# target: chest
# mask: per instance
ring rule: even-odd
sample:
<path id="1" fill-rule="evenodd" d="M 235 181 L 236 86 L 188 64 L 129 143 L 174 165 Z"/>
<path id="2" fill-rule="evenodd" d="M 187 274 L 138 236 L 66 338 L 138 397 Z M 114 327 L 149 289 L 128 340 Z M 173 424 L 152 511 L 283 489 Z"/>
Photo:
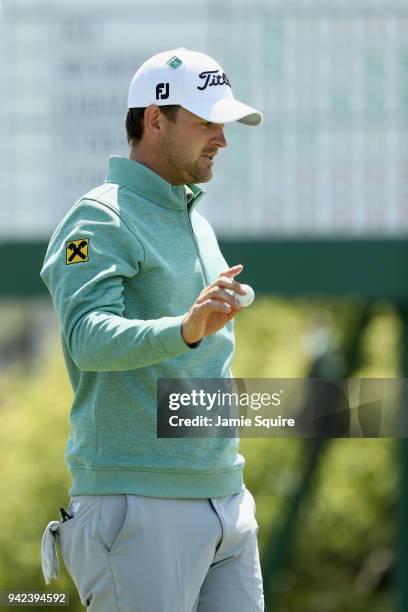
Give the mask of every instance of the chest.
<path id="1" fill-rule="evenodd" d="M 217 240 L 211 227 L 204 217 L 194 212 L 190 214 L 186 211 L 176 211 L 175 215 L 163 215 L 149 220 L 139 232 L 146 250 L 146 261 L 140 273 L 128 281 L 125 296 L 127 307 L 144 317 L 154 312 L 154 316 L 174 316 L 187 311 L 203 289 L 217 278 L 228 266 L 219 248 Z"/>

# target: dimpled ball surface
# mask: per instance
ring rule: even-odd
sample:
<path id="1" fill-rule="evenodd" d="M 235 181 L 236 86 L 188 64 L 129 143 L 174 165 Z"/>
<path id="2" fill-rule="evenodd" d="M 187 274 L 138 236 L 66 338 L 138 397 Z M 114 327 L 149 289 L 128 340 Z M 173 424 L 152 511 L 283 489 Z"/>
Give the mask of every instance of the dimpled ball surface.
<path id="1" fill-rule="evenodd" d="M 251 305 L 254 300 L 254 291 L 249 285 L 243 284 L 242 283 L 242 287 L 246 292 L 246 294 L 244 295 L 238 293 L 234 293 L 234 297 L 238 300 L 242 307 L 246 307 L 250 305 Z"/>

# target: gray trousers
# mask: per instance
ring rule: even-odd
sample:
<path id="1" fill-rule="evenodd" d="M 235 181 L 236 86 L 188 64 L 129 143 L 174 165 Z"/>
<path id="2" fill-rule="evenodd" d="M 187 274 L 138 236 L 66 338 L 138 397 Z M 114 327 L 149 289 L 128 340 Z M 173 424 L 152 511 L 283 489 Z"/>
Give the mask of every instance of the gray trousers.
<path id="1" fill-rule="evenodd" d="M 75 517 L 60 524 L 57 534 L 64 563 L 77 588 L 82 604 L 95 612 L 264 612 L 263 589 L 256 534 L 255 503 L 249 491 L 244 487 L 239 494 L 221 498 L 205 499 L 167 499 L 128 495 L 78 496 L 71 498 L 68 510 Z"/>

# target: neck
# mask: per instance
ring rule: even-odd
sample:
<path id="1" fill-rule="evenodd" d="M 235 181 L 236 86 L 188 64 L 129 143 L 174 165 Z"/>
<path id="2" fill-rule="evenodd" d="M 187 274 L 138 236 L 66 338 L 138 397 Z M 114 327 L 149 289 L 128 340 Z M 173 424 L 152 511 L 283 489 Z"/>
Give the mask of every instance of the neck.
<path id="1" fill-rule="evenodd" d="M 157 174 L 167 182 L 173 185 L 181 185 L 188 183 L 175 177 L 167 163 L 160 160 L 160 156 L 155 152 L 147 150 L 140 146 L 132 145 L 129 157 L 130 159 L 139 163 L 145 166 Z"/>

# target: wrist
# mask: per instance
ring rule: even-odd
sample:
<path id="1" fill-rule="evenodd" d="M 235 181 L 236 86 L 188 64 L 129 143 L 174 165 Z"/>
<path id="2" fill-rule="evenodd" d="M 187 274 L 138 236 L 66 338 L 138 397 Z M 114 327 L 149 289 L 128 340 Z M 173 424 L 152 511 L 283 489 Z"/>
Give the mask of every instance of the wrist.
<path id="1" fill-rule="evenodd" d="M 190 333 L 189 332 L 188 327 L 184 321 L 183 320 L 181 327 L 181 334 L 184 341 L 188 346 L 193 348 L 199 344 L 201 342 L 202 338 L 198 338 Z"/>

